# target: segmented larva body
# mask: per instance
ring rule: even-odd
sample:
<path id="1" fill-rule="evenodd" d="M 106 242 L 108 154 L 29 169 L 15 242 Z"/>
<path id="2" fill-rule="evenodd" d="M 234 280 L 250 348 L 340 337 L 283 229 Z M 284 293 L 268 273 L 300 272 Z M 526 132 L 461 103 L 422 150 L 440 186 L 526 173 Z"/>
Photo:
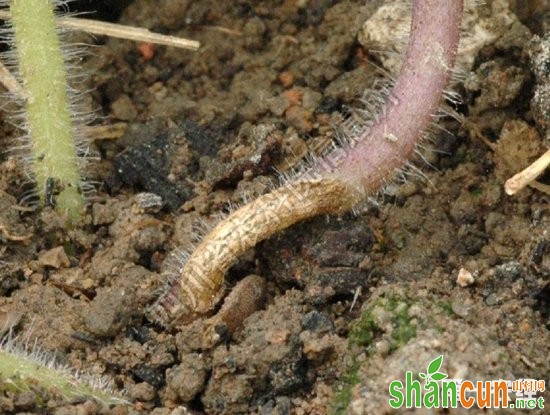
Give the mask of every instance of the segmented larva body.
<path id="1" fill-rule="evenodd" d="M 165 325 L 184 323 L 211 311 L 223 294 L 224 274 L 239 256 L 259 242 L 299 221 L 322 214 L 338 214 L 349 210 L 367 195 L 374 193 L 406 165 L 439 106 L 443 91 L 450 78 L 458 46 L 463 0 L 414 0 L 411 35 L 403 68 L 380 114 L 372 125 L 366 127 L 355 137 L 350 137 L 344 145 L 314 162 L 310 168 L 286 185 L 257 199 L 235 211 L 213 229 L 202 241 L 184 265 L 178 278 L 150 310 Z"/>
<path id="2" fill-rule="evenodd" d="M 259 197 L 250 203 L 238 209 L 212 229 L 186 262 L 181 272 L 181 277 L 176 280 L 167 293 L 159 299 L 153 311 L 159 314 L 162 320 L 167 318 L 183 322 L 189 321 L 199 315 L 208 313 L 218 301 L 223 292 L 222 287 L 225 272 L 242 254 L 259 242 L 297 222 L 316 215 L 341 213 L 351 209 L 360 194 L 357 190 L 353 191 L 346 183 L 338 180 L 328 178 L 290 184 Z M 357 194 L 355 199 L 350 197 L 353 193 Z"/>

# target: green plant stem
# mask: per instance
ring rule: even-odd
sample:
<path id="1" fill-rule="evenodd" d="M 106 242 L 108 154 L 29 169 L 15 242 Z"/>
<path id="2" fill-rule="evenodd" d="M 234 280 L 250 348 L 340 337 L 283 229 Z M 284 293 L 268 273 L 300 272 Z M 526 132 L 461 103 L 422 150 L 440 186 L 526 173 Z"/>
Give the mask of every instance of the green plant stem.
<path id="1" fill-rule="evenodd" d="M 120 404 L 125 404 L 127 401 L 109 392 L 106 388 L 96 387 L 94 385 L 85 383 L 85 379 L 76 375 L 65 369 L 57 369 L 53 365 L 34 360 L 31 355 L 22 355 L 5 350 L 0 347 L 0 376 L 5 384 L 12 387 L 17 390 L 30 390 L 34 388 L 40 388 L 52 394 L 59 395 L 65 400 L 69 400 L 82 397 L 87 397 L 92 398 L 107 405 Z"/>
<path id="2" fill-rule="evenodd" d="M 52 0 L 11 0 L 10 5 L 21 79 L 27 95 L 26 106 L 26 119 L 31 148 L 32 171 L 42 205 L 50 202 L 48 188 L 54 188 L 56 193 L 55 202 L 57 209 L 71 220 L 77 219 L 84 205 L 84 199 L 80 192 L 80 179 L 76 146 L 73 137 L 73 129 L 63 56 L 56 28 Z"/>

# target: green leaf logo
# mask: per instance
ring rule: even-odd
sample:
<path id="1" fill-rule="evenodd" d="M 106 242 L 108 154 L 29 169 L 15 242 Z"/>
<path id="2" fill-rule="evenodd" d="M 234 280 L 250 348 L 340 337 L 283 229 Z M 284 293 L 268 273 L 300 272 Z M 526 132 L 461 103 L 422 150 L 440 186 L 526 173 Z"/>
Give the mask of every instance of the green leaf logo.
<path id="1" fill-rule="evenodd" d="M 439 357 L 435 359 L 431 362 L 430 363 L 428 367 L 428 374 L 433 375 L 431 374 L 437 373 L 442 364 L 443 356 L 444 355 L 440 355 Z"/>
<path id="2" fill-rule="evenodd" d="M 439 381 L 444 379 L 448 377 L 448 375 L 444 373 L 439 372 L 440 367 L 441 368 L 443 360 L 443 355 L 441 355 L 429 363 L 426 374 L 422 373 L 419 373 L 419 377 L 426 380 L 426 384 L 435 381 Z"/>
<path id="3" fill-rule="evenodd" d="M 436 381 L 442 380 L 448 377 L 446 376 L 448 375 L 441 373 L 437 372 L 432 375 L 431 378 Z"/>

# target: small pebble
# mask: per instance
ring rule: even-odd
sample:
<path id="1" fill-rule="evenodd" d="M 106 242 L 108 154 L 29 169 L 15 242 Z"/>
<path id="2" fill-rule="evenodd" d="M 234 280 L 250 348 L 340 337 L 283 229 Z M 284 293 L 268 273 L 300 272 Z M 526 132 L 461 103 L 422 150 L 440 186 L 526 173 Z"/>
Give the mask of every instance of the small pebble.
<path id="1" fill-rule="evenodd" d="M 314 332 L 321 332 L 319 333 L 328 332 L 334 332 L 335 328 L 331 320 L 325 315 L 318 312 L 314 310 L 308 313 L 303 317 L 302 322 L 302 326 L 304 330 L 308 330 Z"/>
<path id="2" fill-rule="evenodd" d="M 203 390 L 207 377 L 207 371 L 202 356 L 196 353 L 192 353 L 183 357 L 180 365 L 166 371 L 166 379 L 167 387 L 177 394 L 178 397 L 184 402 L 188 402 L 194 399 L 194 398 L 199 392 Z"/>
<path id="3" fill-rule="evenodd" d="M 289 101 L 291 105 L 294 105 L 298 106 L 302 104 L 303 92 L 302 90 L 296 89 L 292 89 L 286 91 L 282 93 L 282 96 L 286 97 Z"/>
<path id="4" fill-rule="evenodd" d="M 90 303 L 84 312 L 84 322 L 87 329 L 95 335 L 102 337 L 112 336 L 118 333 L 123 326 L 129 321 L 132 308 L 129 307 L 129 303 L 135 303 L 134 297 L 130 300 L 123 290 L 119 289 L 114 289 L 104 288 L 99 290 L 96 296 Z"/>
<path id="5" fill-rule="evenodd" d="M 149 61 L 152 60 L 155 54 L 155 48 L 153 43 L 149 42 L 142 42 L 138 44 L 137 48 L 142 57 L 145 61 Z"/>
<path id="6" fill-rule="evenodd" d="M 60 246 L 50 250 L 41 252 L 38 259 L 39 263 L 44 266 L 49 266 L 55 268 L 55 269 L 66 268 L 70 266 L 70 261 L 62 246 Z"/>
<path id="7" fill-rule="evenodd" d="M 462 299 L 457 299 L 452 302 L 451 307 L 453 312 L 457 315 L 463 318 L 467 317 L 469 314 L 471 309 L 471 305 L 469 302 L 461 300 Z"/>
<path id="8" fill-rule="evenodd" d="M 86 289 L 91 289 L 94 287 L 95 287 L 96 282 L 91 278 L 86 278 L 82 280 L 81 285 L 82 288 L 88 290 Z"/>
<path id="9" fill-rule="evenodd" d="M 270 98 L 267 100 L 270 112 L 279 117 L 283 115 L 285 111 L 289 108 L 290 104 L 291 104 L 288 98 L 282 95 Z"/>
<path id="10" fill-rule="evenodd" d="M 321 101 L 323 96 L 319 93 L 308 88 L 304 89 L 302 101 L 302 106 L 307 110 L 314 111 L 318 106 Z"/>
<path id="11" fill-rule="evenodd" d="M 496 294 L 492 293 L 485 299 L 485 303 L 489 306 L 493 306 L 498 304 L 499 303 L 499 299 Z"/>
<path id="12" fill-rule="evenodd" d="M 389 354 L 391 346 L 389 342 L 386 340 L 382 340 L 375 343 L 375 347 L 378 353 L 383 357 L 387 356 Z"/>
<path id="13" fill-rule="evenodd" d="M 93 224 L 97 226 L 110 224 L 115 221 L 119 213 L 120 209 L 115 203 L 106 202 L 106 204 L 98 203 L 94 203 L 92 206 L 92 212 Z"/>
<path id="14" fill-rule="evenodd" d="M 462 267 L 459 271 L 456 282 L 461 287 L 466 287 L 472 285 L 475 281 L 475 280 L 471 272 Z"/>
<path id="15" fill-rule="evenodd" d="M 145 212 L 152 213 L 157 212 L 161 209 L 163 205 L 163 201 L 162 197 L 153 193 L 147 192 L 141 192 L 135 196 L 135 202 L 137 207 L 140 211 Z"/>
<path id="16" fill-rule="evenodd" d="M 294 82 L 294 75 L 289 71 L 284 71 L 279 74 L 278 79 L 282 86 L 286 88 L 288 88 L 292 86 Z"/>
<path id="17" fill-rule="evenodd" d="M 131 99 L 128 95 L 123 94 L 115 101 L 111 105 L 112 114 L 116 118 L 120 120 L 126 121 L 130 121 L 136 118 L 138 114 L 136 108 L 135 108 Z"/>
<path id="18" fill-rule="evenodd" d="M 141 382 L 134 385 L 130 388 L 130 395 L 132 399 L 147 402 L 152 400 L 155 398 L 156 394 L 155 390 L 152 385 L 145 382 Z"/>
<path id="19" fill-rule="evenodd" d="M 508 279 L 514 281 L 521 277 L 522 273 L 522 269 L 521 264 L 515 261 L 511 261 L 500 265 L 496 267 L 495 272 L 496 277 L 500 279 Z"/>

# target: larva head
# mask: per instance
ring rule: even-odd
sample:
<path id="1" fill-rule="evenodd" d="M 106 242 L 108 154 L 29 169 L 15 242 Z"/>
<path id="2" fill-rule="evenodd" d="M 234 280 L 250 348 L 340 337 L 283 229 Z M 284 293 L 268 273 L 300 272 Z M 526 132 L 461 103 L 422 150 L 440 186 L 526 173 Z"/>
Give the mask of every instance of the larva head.
<path id="1" fill-rule="evenodd" d="M 219 287 L 211 290 L 203 286 L 199 287 L 192 283 L 182 274 L 183 270 L 180 271 L 177 278 L 171 277 L 165 289 L 156 301 L 147 311 L 148 318 L 152 321 L 156 322 L 165 327 L 174 327 L 192 322 L 198 318 L 210 315 L 215 304 L 219 302 L 225 292 Z M 223 274 L 220 280 L 223 281 Z"/>

